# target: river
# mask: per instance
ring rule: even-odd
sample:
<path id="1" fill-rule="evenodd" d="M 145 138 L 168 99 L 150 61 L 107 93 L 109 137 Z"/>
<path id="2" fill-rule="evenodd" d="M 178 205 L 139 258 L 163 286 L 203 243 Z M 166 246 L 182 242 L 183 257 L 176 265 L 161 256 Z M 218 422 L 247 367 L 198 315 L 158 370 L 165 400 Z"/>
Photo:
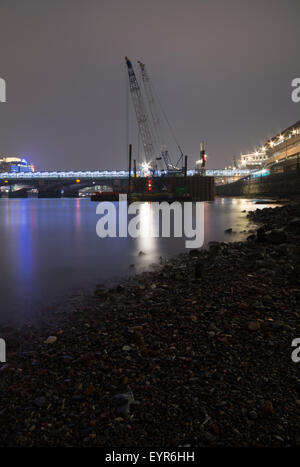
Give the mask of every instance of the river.
<path id="1" fill-rule="evenodd" d="M 0 243 L 1 247 L 0 268 L 1 279 L 0 284 L 0 322 L 11 320 L 16 323 L 31 322 L 41 314 L 53 310 L 56 305 L 72 295 L 90 293 L 97 284 L 111 284 L 151 267 L 159 262 L 186 250 L 185 245 L 185 238 L 99 238 L 96 233 L 96 224 L 99 218 L 96 212 L 97 204 L 83 198 L 71 199 L 0 199 Z M 236 241 L 245 239 L 249 234 L 242 231 L 250 229 L 246 213 L 242 212 L 266 207 L 266 205 L 255 205 L 255 200 L 226 198 L 219 198 L 212 202 L 204 202 L 204 240 L 206 245 L 209 241 Z M 144 206 L 144 214 L 151 221 L 151 205 Z M 232 227 L 235 233 L 230 234 L 223 232 Z"/>

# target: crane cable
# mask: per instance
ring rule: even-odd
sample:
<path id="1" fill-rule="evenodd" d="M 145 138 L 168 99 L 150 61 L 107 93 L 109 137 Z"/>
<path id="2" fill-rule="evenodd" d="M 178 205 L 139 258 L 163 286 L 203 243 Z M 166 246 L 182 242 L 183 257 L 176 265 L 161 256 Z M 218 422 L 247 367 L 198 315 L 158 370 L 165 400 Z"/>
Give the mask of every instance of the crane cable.
<path id="1" fill-rule="evenodd" d="M 156 98 L 159 104 L 159 106 L 164 117 L 166 121 L 170 131 L 179 150 L 181 155 L 176 165 L 177 166 L 180 161 L 183 157 L 184 155 L 182 150 L 178 142 L 171 124 L 169 121 L 165 111 L 163 107 L 156 91 L 154 87 L 153 86 L 153 91 Z"/>

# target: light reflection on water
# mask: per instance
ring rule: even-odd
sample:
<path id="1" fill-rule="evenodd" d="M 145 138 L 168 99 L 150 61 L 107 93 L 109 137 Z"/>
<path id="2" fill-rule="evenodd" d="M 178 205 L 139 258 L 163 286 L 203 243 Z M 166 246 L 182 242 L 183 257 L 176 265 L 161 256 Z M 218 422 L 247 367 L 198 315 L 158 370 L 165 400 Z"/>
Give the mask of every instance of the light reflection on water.
<path id="1" fill-rule="evenodd" d="M 98 238 L 96 234 L 96 224 L 99 217 L 96 213 L 97 203 L 93 203 L 86 199 L 0 199 L 0 243 L 1 247 L 0 268 L 1 277 L 0 286 L 1 299 L 0 319 L 31 320 L 40 311 L 51 309 L 53 304 L 72 294 L 92 291 L 96 284 L 128 277 L 132 271 L 140 271 L 154 263 L 159 264 L 159 257 L 168 258 L 185 250 L 185 238 L 154 238 L 148 235 L 136 239 L 130 238 Z M 236 241 L 244 239 L 249 233 L 239 233 L 249 228 L 246 214 L 241 211 L 267 207 L 263 205 L 255 205 L 252 200 L 242 199 L 219 198 L 213 202 L 207 202 L 204 207 L 205 217 L 204 228 L 206 245 L 209 241 Z M 141 208 L 141 218 L 149 223 L 153 222 L 153 214 L 150 203 L 144 203 Z M 231 227 L 238 233 L 229 235 L 223 231 Z M 138 255 L 141 250 L 146 255 Z"/>

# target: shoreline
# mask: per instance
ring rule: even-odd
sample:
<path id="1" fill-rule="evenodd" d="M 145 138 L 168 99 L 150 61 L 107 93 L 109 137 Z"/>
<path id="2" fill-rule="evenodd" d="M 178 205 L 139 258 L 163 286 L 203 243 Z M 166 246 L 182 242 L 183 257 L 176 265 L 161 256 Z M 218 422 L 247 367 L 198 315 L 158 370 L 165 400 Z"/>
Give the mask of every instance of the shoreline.
<path id="1" fill-rule="evenodd" d="M 30 282 L 30 288 L 22 295 L 17 293 L 18 299 L 14 298 L 12 291 L 7 291 L 3 286 L 4 302 L 1 309 L 0 334 L 2 326 L 12 324 L 17 328 L 27 324 L 35 325 L 40 321 L 48 321 L 52 313 L 62 305 L 64 306 L 75 297 L 92 295 L 96 286 L 101 284 L 106 288 L 112 288 L 120 283 L 125 285 L 127 280 L 146 270 L 157 268 L 161 263 L 175 257 L 181 252 L 187 252 L 187 248 L 173 247 L 174 240 L 171 235 L 170 243 L 160 239 L 154 248 L 141 244 L 140 248 L 132 246 L 119 256 L 123 260 L 116 260 L 114 240 L 108 248 L 112 248 L 112 261 L 116 263 L 114 267 L 109 266 L 109 273 L 104 272 L 101 262 L 101 250 L 103 246 L 94 235 L 94 229 L 92 224 L 93 244 L 92 248 L 87 240 L 82 239 L 81 252 L 78 257 L 83 267 L 90 261 L 92 272 L 87 275 L 81 273 L 80 269 L 75 271 L 75 265 L 72 259 L 73 251 L 65 252 L 64 257 L 70 254 L 68 261 L 59 259 L 52 264 L 52 274 L 47 274 L 47 253 L 38 259 L 37 254 L 39 249 L 47 250 L 45 244 L 48 240 L 47 235 L 43 239 L 43 234 L 38 227 L 37 247 L 32 248 L 32 254 L 36 256 L 35 264 L 36 278 L 39 285 L 34 289 L 34 276 Z M 211 232 L 205 233 L 205 242 L 202 248 L 207 248 L 209 241 L 244 241 L 254 226 L 250 224 L 244 214 L 244 209 L 256 209 L 254 201 L 241 201 L 220 199 L 215 202 L 204 203 L 208 217 L 204 219 L 207 224 L 217 224 L 210 227 Z M 26 281 L 25 264 L 23 264 L 24 275 L 18 277 L 14 272 L 13 277 L 17 288 L 24 287 Z M 235 216 L 222 216 L 223 204 L 230 204 L 229 209 L 234 211 L 234 205 L 236 204 Z M 92 203 L 84 203 L 82 215 L 85 215 L 85 209 L 91 207 Z M 229 231 L 231 226 L 237 226 L 230 236 L 225 230 Z M 70 242 L 69 235 L 74 235 L 72 231 L 65 236 L 65 241 Z M 88 253 L 94 249 L 96 254 L 91 257 Z M 64 268 L 69 272 L 63 276 L 61 272 Z M 69 278 L 74 274 L 75 286 Z M 223 219 L 218 223 L 215 211 L 218 211 L 218 218 Z M 91 235 L 90 229 L 86 229 L 87 235 Z M 37 277 L 44 276 L 43 283 Z M 4 258 L 4 262 L 9 262 L 9 258 Z M 55 227 L 60 230 L 59 222 Z M 106 257 L 106 261 L 110 262 L 110 258 Z M 57 272 L 59 280 L 55 278 Z M 264 201 L 267 206 L 269 201 Z M 76 237 L 71 241 L 76 242 Z M 94 260 L 98 255 L 98 261 Z"/>
<path id="2" fill-rule="evenodd" d="M 258 210 L 248 214 L 250 220 L 262 226 L 244 242 L 226 243 L 211 242 L 209 250 L 195 250 L 181 254 L 158 269 L 140 274 L 126 284 L 109 290 L 98 286 L 94 295 L 70 309 L 54 312 L 54 320 L 17 331 L 6 325 L 1 332 L 7 343 L 7 364 L 0 367 L 0 412 L 5 432 L 0 433 L 0 441 L 2 446 L 210 446 L 300 446 L 300 429 L 297 419 L 300 402 L 300 381 L 297 377 L 298 367 L 291 359 L 292 341 L 300 335 L 299 277 L 300 267 L 300 221 L 290 222 L 300 216 L 300 204 L 292 203 L 282 207 Z"/>

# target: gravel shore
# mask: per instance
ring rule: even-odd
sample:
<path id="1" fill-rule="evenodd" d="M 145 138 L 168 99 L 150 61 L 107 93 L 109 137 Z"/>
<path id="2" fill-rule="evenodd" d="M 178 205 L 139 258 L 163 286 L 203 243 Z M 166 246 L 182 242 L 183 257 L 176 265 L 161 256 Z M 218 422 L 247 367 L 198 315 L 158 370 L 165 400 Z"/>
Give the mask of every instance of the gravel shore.
<path id="1" fill-rule="evenodd" d="M 0 330 L 0 337 L 6 338 L 8 362 L 0 367 L 0 446 L 135 446 L 139 447 L 220 446 L 300 446 L 300 365 L 292 361 L 292 341 L 300 335 L 300 203 L 272 209 L 268 208 L 248 214 L 249 219 L 260 226 L 244 243 L 211 243 L 208 251 L 191 251 L 164 264 L 155 272 L 143 273 L 127 284 L 109 290 L 98 286 L 94 295 L 83 303 L 75 301 L 71 309 L 60 309 L 50 323 L 25 328 L 18 331 L 8 325 Z"/>

